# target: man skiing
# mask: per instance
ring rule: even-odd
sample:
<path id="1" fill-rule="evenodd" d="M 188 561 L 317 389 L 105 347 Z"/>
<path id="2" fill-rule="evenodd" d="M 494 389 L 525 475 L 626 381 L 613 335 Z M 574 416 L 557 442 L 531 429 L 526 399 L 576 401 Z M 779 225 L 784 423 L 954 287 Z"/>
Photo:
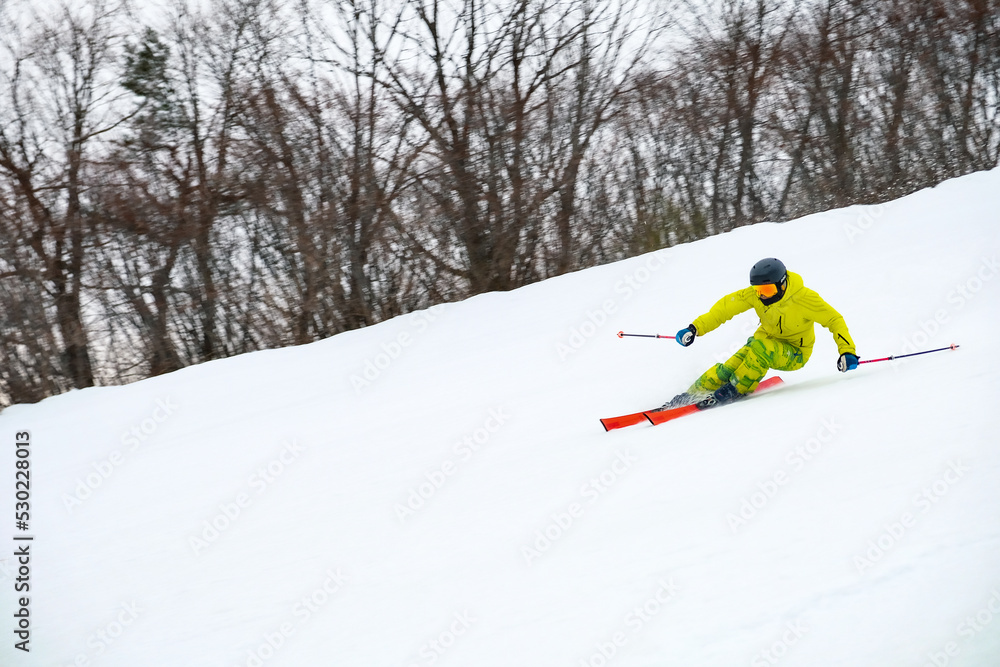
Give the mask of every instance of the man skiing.
<path id="1" fill-rule="evenodd" d="M 814 321 L 830 330 L 838 347 L 839 357 L 836 367 L 843 372 L 857 368 L 859 360 L 844 318 L 814 291 L 804 286 L 803 280 L 798 274 L 788 271 L 779 259 L 769 258 L 757 262 L 750 270 L 750 286 L 723 297 L 708 311 L 676 334 L 676 341 L 684 347 L 690 346 L 697 336 L 706 334 L 737 315 L 753 308 L 760 319 L 760 326 L 747 343 L 728 360 L 709 369 L 686 391 L 665 404 L 662 409 L 677 407 L 703 400 L 723 404 L 736 400 L 754 391 L 769 369 L 792 371 L 803 367 L 810 357 L 815 340 Z"/>

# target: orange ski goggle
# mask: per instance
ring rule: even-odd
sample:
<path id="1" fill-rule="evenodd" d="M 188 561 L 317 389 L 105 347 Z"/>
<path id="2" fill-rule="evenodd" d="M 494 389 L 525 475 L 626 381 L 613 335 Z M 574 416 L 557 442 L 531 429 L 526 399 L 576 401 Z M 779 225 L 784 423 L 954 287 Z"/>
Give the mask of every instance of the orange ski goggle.
<path id="1" fill-rule="evenodd" d="M 775 296 L 778 292 L 778 287 L 774 284 L 765 284 L 761 285 L 753 285 L 754 288 L 757 294 L 760 298 L 769 298 Z"/>

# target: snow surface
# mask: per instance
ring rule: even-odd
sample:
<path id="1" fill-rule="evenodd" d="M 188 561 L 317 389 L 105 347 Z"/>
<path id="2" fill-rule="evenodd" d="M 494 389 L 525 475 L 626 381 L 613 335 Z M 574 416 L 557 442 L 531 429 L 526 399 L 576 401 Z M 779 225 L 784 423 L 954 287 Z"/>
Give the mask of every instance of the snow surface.
<path id="1" fill-rule="evenodd" d="M 506 292 L 485 294 L 307 345 L 212 362 L 124 387 L 88 389 L 3 411 L 0 502 L 1 665 L 198 666 L 699 666 L 762 665 L 847 666 L 1000 665 L 1000 355 L 1000 169 L 957 179 L 884 205 L 834 210 L 784 224 L 763 224 Z M 750 311 L 684 349 L 670 340 L 618 339 L 616 331 L 672 334 L 745 281 L 751 264 L 776 255 L 845 315 L 863 359 L 959 343 L 961 349 L 837 373 L 835 343 L 821 327 L 809 366 L 784 376 L 786 386 L 753 400 L 665 424 L 604 432 L 597 419 L 658 405 L 741 344 L 757 325 Z M 31 654 L 14 650 L 14 433 L 31 434 Z"/>

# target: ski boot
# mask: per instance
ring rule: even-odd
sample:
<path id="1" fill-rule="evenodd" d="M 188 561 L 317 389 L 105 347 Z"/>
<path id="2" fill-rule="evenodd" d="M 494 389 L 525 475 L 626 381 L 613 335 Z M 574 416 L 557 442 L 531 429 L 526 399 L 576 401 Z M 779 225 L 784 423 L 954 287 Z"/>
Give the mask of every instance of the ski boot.
<path id="1" fill-rule="evenodd" d="M 718 389 L 711 395 L 698 403 L 699 409 L 705 409 L 733 402 L 744 397 L 737 389 L 735 385 L 728 383 Z"/>

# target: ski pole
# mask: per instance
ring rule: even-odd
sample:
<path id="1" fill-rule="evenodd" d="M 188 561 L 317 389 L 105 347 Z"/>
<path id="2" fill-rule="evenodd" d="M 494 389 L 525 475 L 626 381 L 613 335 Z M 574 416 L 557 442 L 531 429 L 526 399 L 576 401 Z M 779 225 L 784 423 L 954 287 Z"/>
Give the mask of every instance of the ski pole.
<path id="1" fill-rule="evenodd" d="M 629 337 L 645 337 L 654 338 L 673 339 L 676 337 L 667 335 L 653 334 L 639 334 L 625 333 L 620 330 L 617 334 L 618 338 Z"/>
<path id="2" fill-rule="evenodd" d="M 947 350 L 954 350 L 960 347 L 958 344 L 951 344 L 950 346 L 924 351 L 901 355 L 890 356 L 882 358 L 867 360 L 859 360 L 859 364 L 880 362 L 908 357 L 916 356 L 929 353 Z"/>

